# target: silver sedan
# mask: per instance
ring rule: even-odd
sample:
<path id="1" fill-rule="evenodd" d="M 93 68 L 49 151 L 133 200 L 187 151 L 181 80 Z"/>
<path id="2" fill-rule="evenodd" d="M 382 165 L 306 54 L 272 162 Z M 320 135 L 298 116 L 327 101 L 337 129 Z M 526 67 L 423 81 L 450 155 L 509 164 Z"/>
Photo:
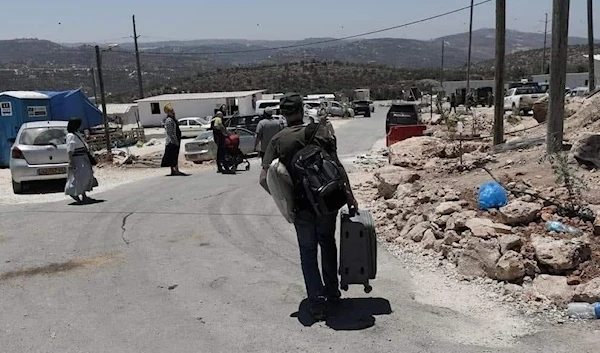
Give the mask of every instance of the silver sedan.
<path id="1" fill-rule="evenodd" d="M 22 192 L 24 183 L 34 181 L 61 179 L 67 179 L 68 156 L 66 146 L 67 122 L 61 121 L 43 121 L 41 122 L 30 122 L 22 125 L 17 135 L 11 150 L 10 167 L 12 179 L 13 191 L 17 194 Z"/>

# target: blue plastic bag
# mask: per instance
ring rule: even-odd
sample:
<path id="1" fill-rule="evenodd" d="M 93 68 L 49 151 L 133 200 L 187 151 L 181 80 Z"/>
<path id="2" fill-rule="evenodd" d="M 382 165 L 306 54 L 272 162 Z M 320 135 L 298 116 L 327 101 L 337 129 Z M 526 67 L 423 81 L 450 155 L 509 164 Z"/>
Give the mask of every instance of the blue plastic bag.
<path id="1" fill-rule="evenodd" d="M 499 208 L 504 206 L 507 204 L 508 198 L 505 189 L 498 183 L 494 181 L 490 182 L 487 182 L 481 185 L 479 189 L 478 204 L 480 209 L 487 210 L 493 208 Z"/>

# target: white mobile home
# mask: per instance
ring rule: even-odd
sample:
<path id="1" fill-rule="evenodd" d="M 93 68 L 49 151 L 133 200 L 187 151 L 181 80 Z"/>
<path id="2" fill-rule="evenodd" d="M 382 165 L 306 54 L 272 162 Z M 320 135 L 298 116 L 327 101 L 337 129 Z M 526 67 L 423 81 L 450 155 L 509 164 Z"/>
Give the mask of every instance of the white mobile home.
<path id="1" fill-rule="evenodd" d="M 191 117 L 201 117 L 212 116 L 218 108 L 225 104 L 228 114 L 238 113 L 242 116 L 255 114 L 255 102 L 261 99 L 263 90 L 254 90 L 252 91 L 224 92 L 196 93 L 174 94 L 169 94 L 146 98 L 136 101 L 138 104 L 140 122 L 143 127 L 154 127 L 161 126 L 166 116 L 163 111 L 164 105 L 168 103 L 172 104 L 178 118 Z"/>
<path id="2" fill-rule="evenodd" d="M 106 112 L 109 119 L 116 121 L 120 121 L 123 125 L 136 124 L 138 115 L 138 104 L 106 104 L 107 112 Z M 102 111 L 102 105 L 98 105 L 98 109 Z"/>

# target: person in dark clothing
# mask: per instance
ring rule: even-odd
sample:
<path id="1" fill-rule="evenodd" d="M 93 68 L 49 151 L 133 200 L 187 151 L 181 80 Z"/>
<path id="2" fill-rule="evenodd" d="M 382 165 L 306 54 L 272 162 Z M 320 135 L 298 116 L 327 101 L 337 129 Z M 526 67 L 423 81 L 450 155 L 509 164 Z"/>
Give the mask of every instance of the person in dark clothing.
<path id="1" fill-rule="evenodd" d="M 186 176 L 187 174 L 180 172 L 178 168 L 178 163 L 181 139 L 182 135 L 177 121 L 175 117 L 175 112 L 171 104 L 167 103 L 164 107 L 164 111 L 167 116 L 165 123 L 166 136 L 165 145 L 165 152 L 162 159 L 161 167 L 170 167 L 172 176 Z"/>
<path id="2" fill-rule="evenodd" d="M 213 138 L 217 147 L 217 154 L 216 158 L 217 170 L 218 173 L 223 173 L 228 172 L 224 162 L 225 156 L 225 139 L 228 134 L 228 130 L 226 128 L 223 123 L 223 113 L 219 110 L 211 123 L 211 128 L 213 132 Z"/>
<path id="3" fill-rule="evenodd" d="M 455 93 L 452 93 L 450 99 L 450 104 L 451 108 L 450 111 L 451 113 L 453 109 L 455 114 L 456 112 L 457 102 L 457 98 Z"/>
<path id="4" fill-rule="evenodd" d="M 335 234 L 337 214 L 318 217 L 300 187 L 295 189 L 295 212 L 296 216 L 294 221 L 300 252 L 301 265 L 305 283 L 311 313 L 316 320 L 324 320 L 330 306 L 338 302 L 341 296 L 339 288 Z M 263 169 L 260 178 L 260 185 L 266 185 L 267 170 L 275 158 L 279 160 L 293 176 L 292 161 L 295 155 L 306 146 L 308 139 L 314 134 L 313 144 L 317 144 L 331 156 L 339 166 L 346 186 L 348 207 L 356 209 L 357 203 L 351 190 L 347 175 L 337 155 L 335 140 L 331 135 L 325 124 L 310 124 L 303 127 L 303 105 L 301 96 L 294 93 L 288 93 L 281 100 L 280 107 L 282 113 L 287 120 L 288 126 L 274 136 L 269 144 L 262 162 Z M 322 270 L 319 271 L 317 256 L 319 246 L 321 250 L 321 258 Z"/>

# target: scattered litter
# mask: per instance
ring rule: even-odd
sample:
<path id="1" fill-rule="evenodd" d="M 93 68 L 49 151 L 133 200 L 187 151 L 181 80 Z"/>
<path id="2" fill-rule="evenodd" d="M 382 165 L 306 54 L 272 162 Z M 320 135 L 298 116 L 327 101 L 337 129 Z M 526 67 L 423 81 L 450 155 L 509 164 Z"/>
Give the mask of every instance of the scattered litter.
<path id="1" fill-rule="evenodd" d="M 547 221 L 546 226 L 547 230 L 556 232 L 561 233 L 576 234 L 574 235 L 581 234 L 582 234 L 582 230 L 576 227 L 570 226 L 558 221 Z"/>
<path id="2" fill-rule="evenodd" d="M 497 182 L 494 181 L 485 183 L 480 186 L 478 202 L 479 208 L 483 210 L 486 210 L 494 208 L 498 208 L 506 206 L 508 198 L 505 189 Z"/>
<path id="3" fill-rule="evenodd" d="M 161 143 L 160 141 L 154 138 L 150 140 L 143 145 L 145 146 L 149 146 L 160 145 Z"/>
<path id="4" fill-rule="evenodd" d="M 600 319 L 600 303 L 594 303 L 594 304 L 574 302 L 568 305 L 568 312 L 569 316 L 573 319 Z"/>

